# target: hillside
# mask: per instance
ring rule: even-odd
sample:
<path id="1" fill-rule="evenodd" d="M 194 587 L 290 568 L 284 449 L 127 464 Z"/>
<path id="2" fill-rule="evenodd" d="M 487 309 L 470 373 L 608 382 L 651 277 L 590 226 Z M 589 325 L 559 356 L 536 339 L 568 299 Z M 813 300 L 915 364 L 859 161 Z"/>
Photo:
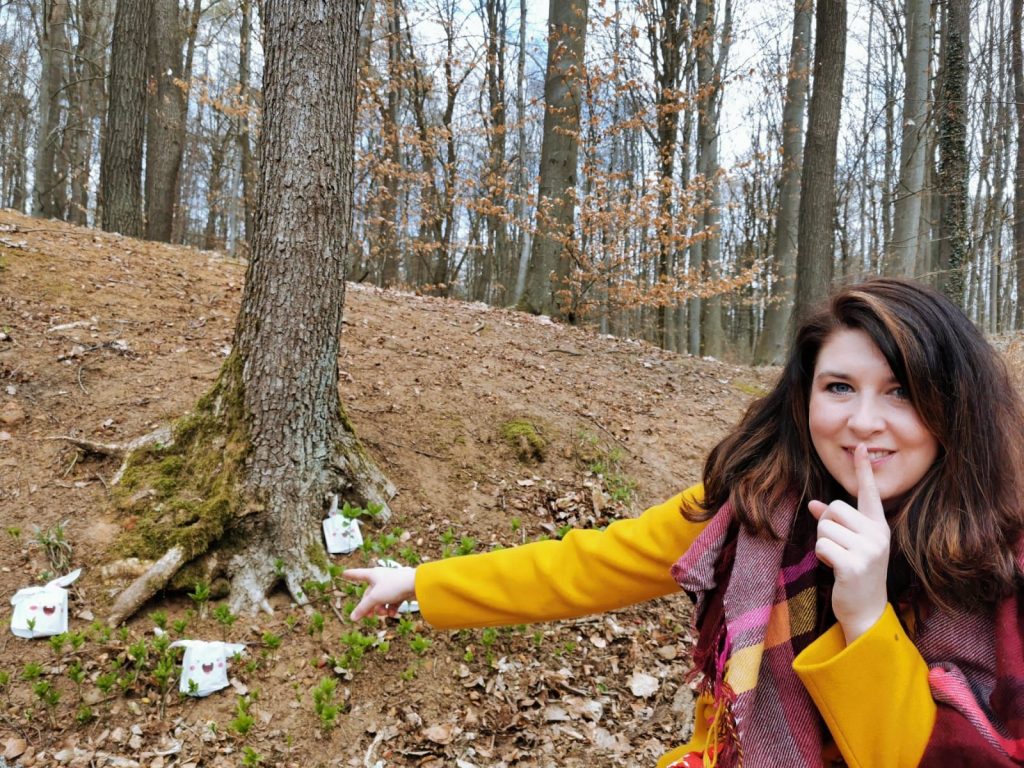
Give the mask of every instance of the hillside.
<path id="1" fill-rule="evenodd" d="M 71 629 L 79 634 L 80 648 L 15 638 L 5 626 L 0 655 L 0 752 L 14 765 L 235 766 L 262 756 L 264 765 L 512 766 L 641 765 L 681 736 L 691 702 L 684 680 L 688 601 L 682 596 L 592 619 L 491 632 L 438 633 L 419 621 L 360 629 L 374 643 L 357 664 L 351 623 L 341 620 L 348 597 L 337 590 L 319 608 L 325 623 L 279 594 L 273 616 L 242 617 L 230 626 L 191 614 L 196 605 L 185 595 L 164 595 L 147 606 L 122 632 L 105 633 L 97 626 L 122 583 L 104 573 L 114 540 L 133 520 L 113 513 L 107 487 L 120 461 L 76 448 L 66 437 L 107 444 L 128 441 L 182 415 L 210 385 L 230 344 L 245 266 L 221 254 L 161 245 L 0 211 L 0 573 L 3 623 L 10 623 L 10 596 L 52 570 L 43 539 L 84 571 L 73 591 Z M 399 489 L 388 526 L 363 528 L 398 559 L 441 557 L 443 549 L 483 550 L 556 534 L 564 525 L 598 525 L 639 511 L 697 480 L 704 455 L 773 373 L 699 360 L 486 306 L 350 285 L 347 294 L 340 384 L 344 403 L 359 434 Z M 153 630 L 160 613 L 187 625 L 184 636 L 248 643 L 246 658 L 231 665 L 235 686 L 201 699 L 161 696 Z M 335 679 L 344 710 L 334 727 L 322 728 L 308 691 L 324 679 Z M 513 435 L 530 424 L 545 444 L 539 451 Z M 237 707 L 247 692 L 252 726 L 243 736 Z M 49 707 L 34 686 L 41 680 L 60 695 Z M 339 565 L 362 564 L 366 555 L 334 558 Z"/>

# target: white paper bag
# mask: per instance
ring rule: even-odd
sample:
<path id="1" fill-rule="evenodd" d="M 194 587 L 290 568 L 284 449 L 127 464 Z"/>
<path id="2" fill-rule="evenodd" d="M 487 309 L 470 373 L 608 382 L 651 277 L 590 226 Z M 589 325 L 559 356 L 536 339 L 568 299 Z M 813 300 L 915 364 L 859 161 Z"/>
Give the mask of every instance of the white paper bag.
<path id="1" fill-rule="evenodd" d="M 75 581 L 81 573 L 81 568 L 54 580 L 41 587 L 30 587 L 19 590 L 10 600 L 14 608 L 11 619 L 11 630 L 18 637 L 31 638 L 58 635 L 68 631 L 68 593 L 65 588 Z"/>
<path id="2" fill-rule="evenodd" d="M 331 554 L 347 554 L 352 552 L 363 544 L 363 540 L 358 520 L 347 518 L 338 512 L 337 496 L 335 496 L 327 517 L 323 522 L 323 529 L 327 550 Z"/>
<path id="3" fill-rule="evenodd" d="M 179 687 L 181 693 L 200 697 L 204 697 L 229 685 L 228 672 L 228 658 L 246 650 L 244 644 L 235 644 L 215 641 L 182 640 L 171 643 L 169 647 L 182 647 L 186 648 L 182 663 L 182 671 Z M 195 689 L 189 684 L 195 682 Z"/>

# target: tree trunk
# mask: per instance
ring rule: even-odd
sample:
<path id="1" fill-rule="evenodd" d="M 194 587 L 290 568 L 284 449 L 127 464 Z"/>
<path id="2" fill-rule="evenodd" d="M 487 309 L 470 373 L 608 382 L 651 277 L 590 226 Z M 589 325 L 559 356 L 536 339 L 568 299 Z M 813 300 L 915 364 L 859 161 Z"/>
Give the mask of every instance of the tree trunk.
<path id="1" fill-rule="evenodd" d="M 764 324 L 754 355 L 754 364 L 781 364 L 785 356 L 796 283 L 796 261 L 800 197 L 800 183 L 803 155 L 803 124 L 806 107 L 809 72 L 812 0 L 795 0 L 793 29 L 782 123 L 782 171 L 773 258 L 775 276 L 769 303 L 765 311 Z"/>
<path id="2" fill-rule="evenodd" d="M 886 257 L 886 274 L 894 276 L 912 276 L 917 274 L 917 263 L 921 240 L 919 234 L 923 201 L 925 196 L 924 181 L 927 150 L 926 133 L 929 64 L 930 56 L 930 0 L 906 0 L 906 32 L 908 43 L 905 68 L 906 72 L 900 157 L 900 175 L 896 193 L 893 236 Z"/>
<path id="3" fill-rule="evenodd" d="M 818 0 L 816 11 L 816 25 L 813 88 L 809 106 L 804 162 L 802 170 L 798 237 L 796 302 L 794 309 L 794 319 L 798 324 L 815 305 L 827 297 L 831 289 L 833 266 L 834 221 L 836 200 L 835 173 L 843 87 L 846 40 L 846 0 Z"/>
<path id="4" fill-rule="evenodd" d="M 145 204 L 146 212 L 146 239 L 167 242 L 171 240 L 184 138 L 184 125 L 187 107 L 186 95 L 181 84 L 183 80 L 182 48 L 186 34 L 178 0 L 152 0 L 147 58 L 148 99 L 146 142 Z"/>
<path id="5" fill-rule="evenodd" d="M 253 156 L 250 135 L 250 68 L 252 0 L 240 0 L 241 21 L 239 39 L 239 100 L 242 113 L 236 118 L 235 135 L 239 150 L 244 230 L 245 254 L 249 253 L 253 236 L 254 224 L 253 218 L 254 206 L 254 179 Z"/>
<path id="6" fill-rule="evenodd" d="M 969 238 L 967 214 L 969 159 L 967 144 L 967 114 L 966 110 L 969 46 L 969 6 L 966 0 L 946 0 L 946 32 L 943 43 L 942 89 L 939 107 L 939 142 L 940 164 L 938 187 L 941 203 L 939 222 L 939 286 L 958 306 L 964 302 L 965 269 L 969 258 Z"/>
<path id="7" fill-rule="evenodd" d="M 148 31 L 152 0 L 118 0 L 115 13 L 111 58 L 108 115 L 101 162 L 100 191 L 103 229 L 137 237 L 143 234 L 141 207 L 141 181 L 146 99 L 145 67 Z"/>
<path id="8" fill-rule="evenodd" d="M 184 545 L 186 561 L 204 553 L 230 532 L 221 548 L 231 582 L 230 606 L 237 613 L 269 608 L 266 595 L 281 580 L 297 602 L 308 601 L 308 582 L 330 579 L 319 526 L 332 495 L 339 492 L 360 504 L 379 504 L 384 509 L 394 490 L 359 444 L 342 409 L 338 387 L 338 357 L 344 298 L 346 257 L 352 223 L 358 4 L 310 5 L 300 0 L 262 0 L 260 7 L 265 32 L 264 119 L 259 142 L 259 179 L 255 236 L 234 337 L 234 347 L 212 391 L 198 403 L 195 413 L 177 426 L 173 449 L 183 454 L 179 483 L 196 483 L 206 491 L 194 515 L 200 518 L 191 537 L 169 536 L 167 550 Z M 195 488 L 177 496 L 196 498 Z"/>
<path id="9" fill-rule="evenodd" d="M 1022 17 L 1024 17 L 1024 0 L 1012 0 L 1011 19 L 1011 56 L 1016 110 L 1017 136 L 1014 186 L 1013 249 L 1016 272 L 1017 300 L 1015 323 L 1017 329 L 1024 327 L 1024 57 L 1022 35 Z"/>
<path id="10" fill-rule="evenodd" d="M 61 94 L 64 82 L 64 63 L 66 56 L 67 38 L 64 26 L 67 20 L 67 4 L 65 0 L 44 0 L 41 10 L 39 44 L 40 68 L 38 112 L 38 129 L 35 147 L 32 215 L 50 218 L 60 218 L 63 212 L 57 202 L 63 195 L 56 194 L 56 187 L 65 181 L 56 171 L 55 163 L 60 136 L 62 103 Z"/>
<path id="11" fill-rule="evenodd" d="M 575 214 L 581 95 L 588 7 L 588 0 L 549 0 L 547 69 L 545 83 L 545 111 L 540 165 L 537 213 L 537 231 L 530 258 L 525 291 L 520 304 L 523 309 L 538 314 L 549 314 L 572 322 L 576 321 L 569 277 L 575 246 Z"/>

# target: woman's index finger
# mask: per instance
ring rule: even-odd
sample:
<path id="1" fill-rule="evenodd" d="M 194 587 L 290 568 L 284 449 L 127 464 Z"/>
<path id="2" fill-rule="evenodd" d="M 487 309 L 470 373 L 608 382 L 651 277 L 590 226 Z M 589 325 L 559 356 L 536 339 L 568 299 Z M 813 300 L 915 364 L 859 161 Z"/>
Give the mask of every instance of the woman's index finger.
<path id="1" fill-rule="evenodd" d="M 854 453 L 854 460 L 858 483 L 858 493 L 857 506 L 859 511 L 866 516 L 881 521 L 885 521 L 885 516 L 881 498 L 877 486 L 866 443 L 858 443 Z"/>

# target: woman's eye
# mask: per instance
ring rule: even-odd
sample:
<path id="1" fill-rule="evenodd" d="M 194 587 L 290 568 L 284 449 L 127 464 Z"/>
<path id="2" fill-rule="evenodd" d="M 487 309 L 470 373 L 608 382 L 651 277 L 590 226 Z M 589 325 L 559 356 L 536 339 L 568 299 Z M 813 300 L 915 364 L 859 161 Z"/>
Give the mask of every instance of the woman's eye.
<path id="1" fill-rule="evenodd" d="M 909 400 L 909 393 L 907 389 L 903 387 L 897 387 L 891 392 L 897 399 L 904 400 Z"/>
<path id="2" fill-rule="evenodd" d="M 844 382 L 832 382 L 826 385 L 826 391 L 836 394 L 847 394 L 853 391 L 852 387 L 848 384 Z"/>

